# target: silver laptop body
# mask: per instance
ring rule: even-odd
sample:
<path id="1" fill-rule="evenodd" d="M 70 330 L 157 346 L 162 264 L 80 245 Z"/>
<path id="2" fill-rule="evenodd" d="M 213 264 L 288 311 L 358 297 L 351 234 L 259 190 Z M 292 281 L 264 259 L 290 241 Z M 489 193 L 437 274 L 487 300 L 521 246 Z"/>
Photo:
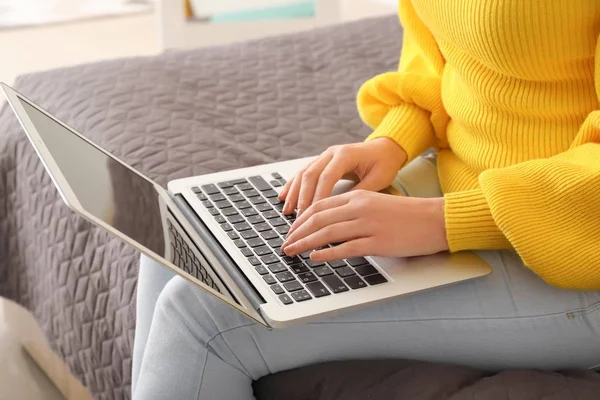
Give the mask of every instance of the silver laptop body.
<path id="1" fill-rule="evenodd" d="M 387 299 L 447 285 L 490 274 L 492 268 L 471 252 L 448 253 L 404 259 L 371 257 L 351 259 L 320 265 L 311 262 L 307 254 L 296 258 L 285 257 L 278 246 L 293 220 L 280 213 L 281 206 L 276 196 L 282 184 L 312 158 L 299 159 L 175 180 L 168 183 L 168 191 L 55 118 L 7 85 L 1 84 L 8 101 L 66 204 L 83 217 L 106 230 L 194 284 L 265 326 L 278 328 L 322 318 Z M 347 189 L 342 181 L 336 188 L 337 193 Z"/>

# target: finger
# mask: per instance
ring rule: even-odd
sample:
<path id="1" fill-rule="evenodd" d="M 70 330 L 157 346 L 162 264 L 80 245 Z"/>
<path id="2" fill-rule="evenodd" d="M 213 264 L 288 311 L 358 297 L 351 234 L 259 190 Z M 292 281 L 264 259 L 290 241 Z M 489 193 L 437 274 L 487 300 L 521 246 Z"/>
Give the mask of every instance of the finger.
<path id="1" fill-rule="evenodd" d="M 352 220 L 350 221 L 345 221 L 329 225 L 287 246 L 284 251 L 288 256 L 292 256 L 335 242 L 346 241 L 359 238 L 365 235 L 364 227 L 359 220 Z"/>
<path id="2" fill-rule="evenodd" d="M 294 181 L 294 177 L 291 178 L 291 179 L 287 181 L 285 185 L 283 186 L 282 190 L 278 196 L 279 200 L 284 201 L 286 198 L 291 186 L 293 181 Z"/>
<path id="3" fill-rule="evenodd" d="M 346 174 L 350 171 L 356 169 L 356 161 L 352 162 L 349 162 L 347 157 L 338 155 L 333 157 L 322 172 L 317 184 L 313 198 L 312 203 L 316 202 L 330 196 L 335 184 Z"/>
<path id="4" fill-rule="evenodd" d="M 302 169 L 295 175 L 293 179 L 288 192 L 286 196 L 284 206 L 282 211 L 286 216 L 292 213 L 296 207 L 298 195 L 300 188 L 301 180 L 304 169 Z"/>
<path id="5" fill-rule="evenodd" d="M 327 198 L 320 201 L 311 205 L 302 215 L 297 217 L 293 224 L 288 232 L 287 237 L 289 237 L 297 228 L 301 226 L 315 213 L 324 211 L 328 209 L 342 206 L 348 203 L 350 196 L 345 193 L 343 194 Z"/>
<path id="6" fill-rule="evenodd" d="M 356 239 L 347 241 L 339 245 L 319 250 L 314 251 L 310 254 L 310 258 L 314 261 L 319 261 L 323 262 L 336 260 L 347 259 L 355 257 L 361 257 L 375 254 L 368 254 L 373 252 L 373 241 L 372 237 L 361 237 Z"/>
<path id="7" fill-rule="evenodd" d="M 349 221 L 355 219 L 353 213 L 345 205 L 332 208 L 313 214 L 308 220 L 293 231 L 288 232 L 287 238 L 281 247 L 282 250 L 285 250 L 285 247 L 292 244 L 296 241 L 301 239 L 327 226 L 344 221 Z"/>
<path id="8" fill-rule="evenodd" d="M 381 176 L 383 175 L 381 170 L 374 168 L 361 180 L 350 190 L 352 191 L 359 190 L 378 191 L 385 188 L 388 185 L 382 185 L 382 181 Z"/>
<path id="9" fill-rule="evenodd" d="M 320 175 L 332 159 L 332 155 L 328 153 L 323 153 L 311 166 L 306 169 L 302 176 L 300 191 L 299 193 L 297 206 L 298 210 L 298 215 L 301 215 L 312 203 L 316 187 L 320 178 Z"/>

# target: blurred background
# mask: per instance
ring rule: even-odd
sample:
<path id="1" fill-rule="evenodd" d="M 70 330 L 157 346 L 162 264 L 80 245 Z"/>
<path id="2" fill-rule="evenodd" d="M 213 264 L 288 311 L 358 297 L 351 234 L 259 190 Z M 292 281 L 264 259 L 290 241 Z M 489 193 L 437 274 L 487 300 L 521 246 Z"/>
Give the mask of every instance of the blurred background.
<path id="1" fill-rule="evenodd" d="M 0 0 L 0 80 L 11 84 L 19 74 L 114 58 L 150 55 L 174 48 L 209 46 L 302 30 L 352 20 L 391 13 L 395 13 L 397 0 L 153 0 Z"/>

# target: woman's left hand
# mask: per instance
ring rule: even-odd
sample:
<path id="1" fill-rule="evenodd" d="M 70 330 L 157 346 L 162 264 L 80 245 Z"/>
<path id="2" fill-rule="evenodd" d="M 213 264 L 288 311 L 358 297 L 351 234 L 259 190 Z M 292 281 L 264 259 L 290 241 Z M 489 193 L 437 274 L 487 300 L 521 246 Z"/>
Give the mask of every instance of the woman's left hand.
<path id="1" fill-rule="evenodd" d="M 443 198 L 411 198 L 361 190 L 357 190 L 320 200 L 309 207 L 293 224 L 282 247 L 286 255 L 293 256 L 332 243 L 342 243 L 338 245 L 312 252 L 311 259 L 315 261 L 328 261 L 367 255 L 371 256 L 402 257 L 432 254 L 449 249 L 446 239 Z"/>

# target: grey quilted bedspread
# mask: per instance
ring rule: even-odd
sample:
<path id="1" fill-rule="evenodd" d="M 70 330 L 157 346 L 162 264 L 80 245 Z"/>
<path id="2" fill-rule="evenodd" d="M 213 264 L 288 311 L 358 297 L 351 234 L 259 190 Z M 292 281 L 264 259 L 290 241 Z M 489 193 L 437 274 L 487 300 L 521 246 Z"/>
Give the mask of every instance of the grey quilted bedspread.
<path id="1" fill-rule="evenodd" d="M 115 60 L 19 77 L 16 88 L 64 121 L 161 184 L 177 178 L 316 154 L 330 145 L 361 140 L 369 131 L 359 120 L 355 107 L 355 93 L 362 82 L 373 75 L 396 68 L 402 32 L 393 16 L 241 44 L 181 52 L 170 52 L 156 57 Z M 97 399 L 130 399 L 130 372 L 135 320 L 135 299 L 138 255 L 132 249 L 73 214 L 62 201 L 8 106 L 0 109 L 0 295 L 18 301 L 33 312 L 52 345 Z M 353 386 L 332 396 L 317 376 L 329 377 L 334 384 L 344 370 L 335 365 L 308 380 L 303 397 L 284 394 L 286 375 L 269 377 L 258 382 L 257 391 L 264 398 L 362 399 L 367 398 L 442 399 L 443 388 L 427 397 L 418 391 L 395 392 L 399 382 L 381 378 L 381 392 L 372 392 L 375 397 Z M 492 397 L 479 397 L 468 387 L 483 376 L 475 373 L 467 378 L 458 370 L 446 380 L 434 377 L 439 369 L 410 368 L 428 386 L 447 384 L 454 375 L 453 387 L 467 386 L 464 399 L 511 399 L 510 378 L 496 380 Z M 570 399 L 572 380 L 559 376 L 552 382 L 558 388 L 553 399 Z M 549 383 L 532 374 L 519 378 L 544 388 Z M 591 378 L 585 381 L 585 395 L 595 388 L 600 393 L 600 383 Z M 374 374 L 363 389 L 374 389 Z M 384 369 L 383 377 L 393 376 Z M 354 366 L 364 373 L 365 366 Z"/>

